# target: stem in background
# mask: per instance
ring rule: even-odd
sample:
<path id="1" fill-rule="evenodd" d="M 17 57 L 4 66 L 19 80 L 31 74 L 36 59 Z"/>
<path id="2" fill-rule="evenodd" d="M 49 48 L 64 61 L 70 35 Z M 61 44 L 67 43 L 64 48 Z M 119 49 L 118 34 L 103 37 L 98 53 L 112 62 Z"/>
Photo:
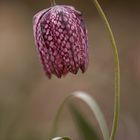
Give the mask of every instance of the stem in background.
<path id="1" fill-rule="evenodd" d="M 63 102 L 61 104 L 59 108 L 57 113 L 56 114 L 55 118 L 53 122 L 53 126 L 50 134 L 49 139 L 55 136 L 57 131 L 58 124 L 60 115 L 62 112 L 67 101 L 68 102 L 73 96 L 74 95 L 70 95 L 68 96 L 67 96 Z"/>
<path id="2" fill-rule="evenodd" d="M 50 0 L 51 4 L 51 6 L 57 5 L 56 4 L 55 0 Z"/>
<path id="3" fill-rule="evenodd" d="M 118 125 L 119 120 L 120 104 L 120 68 L 119 61 L 118 52 L 116 44 L 113 33 L 110 26 L 108 21 L 102 9 L 97 0 L 92 0 L 93 3 L 98 11 L 98 12 L 100 15 L 109 33 L 109 36 L 111 41 L 113 53 L 114 61 L 114 65 L 115 69 L 114 67 L 115 75 L 115 97 L 114 112 L 114 116 L 112 128 L 110 139 L 111 140 L 115 140 L 115 137 Z"/>

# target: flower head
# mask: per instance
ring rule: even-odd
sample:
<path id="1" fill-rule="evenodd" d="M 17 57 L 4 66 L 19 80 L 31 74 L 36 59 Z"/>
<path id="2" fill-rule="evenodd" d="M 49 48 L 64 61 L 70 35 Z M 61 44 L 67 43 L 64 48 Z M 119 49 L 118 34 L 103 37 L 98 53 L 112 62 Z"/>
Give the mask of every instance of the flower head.
<path id="1" fill-rule="evenodd" d="M 82 16 L 80 12 L 74 9 L 74 7 L 70 6 L 61 5 L 57 5 L 41 11 L 34 16 L 33 24 L 33 28 L 36 47 L 37 47 L 42 64 L 47 76 L 48 76 L 50 79 L 52 74 L 56 75 L 60 79 L 62 75 L 66 75 L 69 72 L 76 74 L 80 68 L 82 72 L 85 72 L 87 68 L 88 62 L 88 52 L 87 33 L 84 21 Z"/>

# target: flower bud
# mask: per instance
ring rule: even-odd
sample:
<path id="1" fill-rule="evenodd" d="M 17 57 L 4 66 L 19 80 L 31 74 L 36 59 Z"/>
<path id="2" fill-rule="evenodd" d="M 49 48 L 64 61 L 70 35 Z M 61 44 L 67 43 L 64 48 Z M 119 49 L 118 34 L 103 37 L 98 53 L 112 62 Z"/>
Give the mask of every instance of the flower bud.
<path id="1" fill-rule="evenodd" d="M 69 72 L 76 74 L 80 68 L 83 73 L 86 71 L 88 63 L 88 47 L 87 36 L 87 32 L 83 18 L 80 12 L 74 9 L 74 7 L 70 6 L 61 5 L 57 5 L 41 11 L 34 16 L 33 21 L 33 29 L 36 47 L 37 47 L 42 64 L 47 76 L 48 76 L 50 79 L 52 74 L 56 75 L 60 79 L 62 75 L 66 75 Z"/>

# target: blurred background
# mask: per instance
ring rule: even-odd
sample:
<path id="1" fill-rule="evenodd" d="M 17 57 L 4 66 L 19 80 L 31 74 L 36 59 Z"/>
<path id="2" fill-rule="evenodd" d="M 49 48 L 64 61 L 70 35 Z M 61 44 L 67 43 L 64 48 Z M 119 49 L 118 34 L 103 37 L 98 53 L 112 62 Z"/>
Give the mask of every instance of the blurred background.
<path id="1" fill-rule="evenodd" d="M 104 113 L 109 127 L 111 129 L 113 114 L 114 88 L 113 57 L 108 35 L 100 18 L 96 10 L 90 0 L 57 0 L 56 4 L 66 4 L 75 6 L 78 10 L 82 11 L 84 17 L 87 25 L 89 37 L 89 45 L 90 61 L 88 70 L 84 75 L 79 72 L 77 76 L 70 74 L 60 80 L 53 76 L 50 81 L 45 75 L 37 55 L 36 49 L 34 44 L 32 26 L 32 18 L 34 14 L 41 10 L 50 6 L 50 0 L 0 0 L 0 140 L 46 140 L 52 124 L 53 119 L 60 104 L 64 99 L 68 95 L 72 92 L 78 90 L 82 90 L 88 92 L 96 99 Z M 121 70 L 121 109 L 119 129 L 117 139 L 122 140 L 140 140 L 140 69 L 140 0 L 99 0 L 109 20 L 115 35 L 119 51 Z M 70 114 L 66 107 L 61 117 L 59 128 L 59 135 L 68 135 L 74 140 L 78 140 L 80 139 Z M 100 134 L 99 126 L 88 108 L 82 103 L 75 100 L 84 111 L 87 117 Z"/>

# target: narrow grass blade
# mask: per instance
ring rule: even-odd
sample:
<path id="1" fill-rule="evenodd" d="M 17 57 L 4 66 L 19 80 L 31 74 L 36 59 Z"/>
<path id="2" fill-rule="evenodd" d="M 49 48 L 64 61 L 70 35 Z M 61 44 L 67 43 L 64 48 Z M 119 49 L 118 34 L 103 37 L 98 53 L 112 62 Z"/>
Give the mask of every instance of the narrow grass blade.
<path id="1" fill-rule="evenodd" d="M 94 114 L 96 118 L 96 120 L 97 120 L 103 135 L 104 140 L 109 140 L 109 132 L 106 121 L 102 112 L 95 100 L 90 95 L 86 93 L 81 91 L 76 91 L 78 92 L 74 92 L 73 95 L 73 96 L 78 98 L 85 102 L 87 104 Z"/>
<path id="2" fill-rule="evenodd" d="M 98 134 L 97 133 L 90 123 L 87 119 L 85 115 L 83 115 L 83 112 L 82 114 L 78 107 L 76 107 L 76 105 L 72 103 L 70 103 L 69 106 L 71 112 L 76 124 L 77 124 L 77 127 L 80 133 L 81 139 L 84 140 L 99 140 Z"/>

